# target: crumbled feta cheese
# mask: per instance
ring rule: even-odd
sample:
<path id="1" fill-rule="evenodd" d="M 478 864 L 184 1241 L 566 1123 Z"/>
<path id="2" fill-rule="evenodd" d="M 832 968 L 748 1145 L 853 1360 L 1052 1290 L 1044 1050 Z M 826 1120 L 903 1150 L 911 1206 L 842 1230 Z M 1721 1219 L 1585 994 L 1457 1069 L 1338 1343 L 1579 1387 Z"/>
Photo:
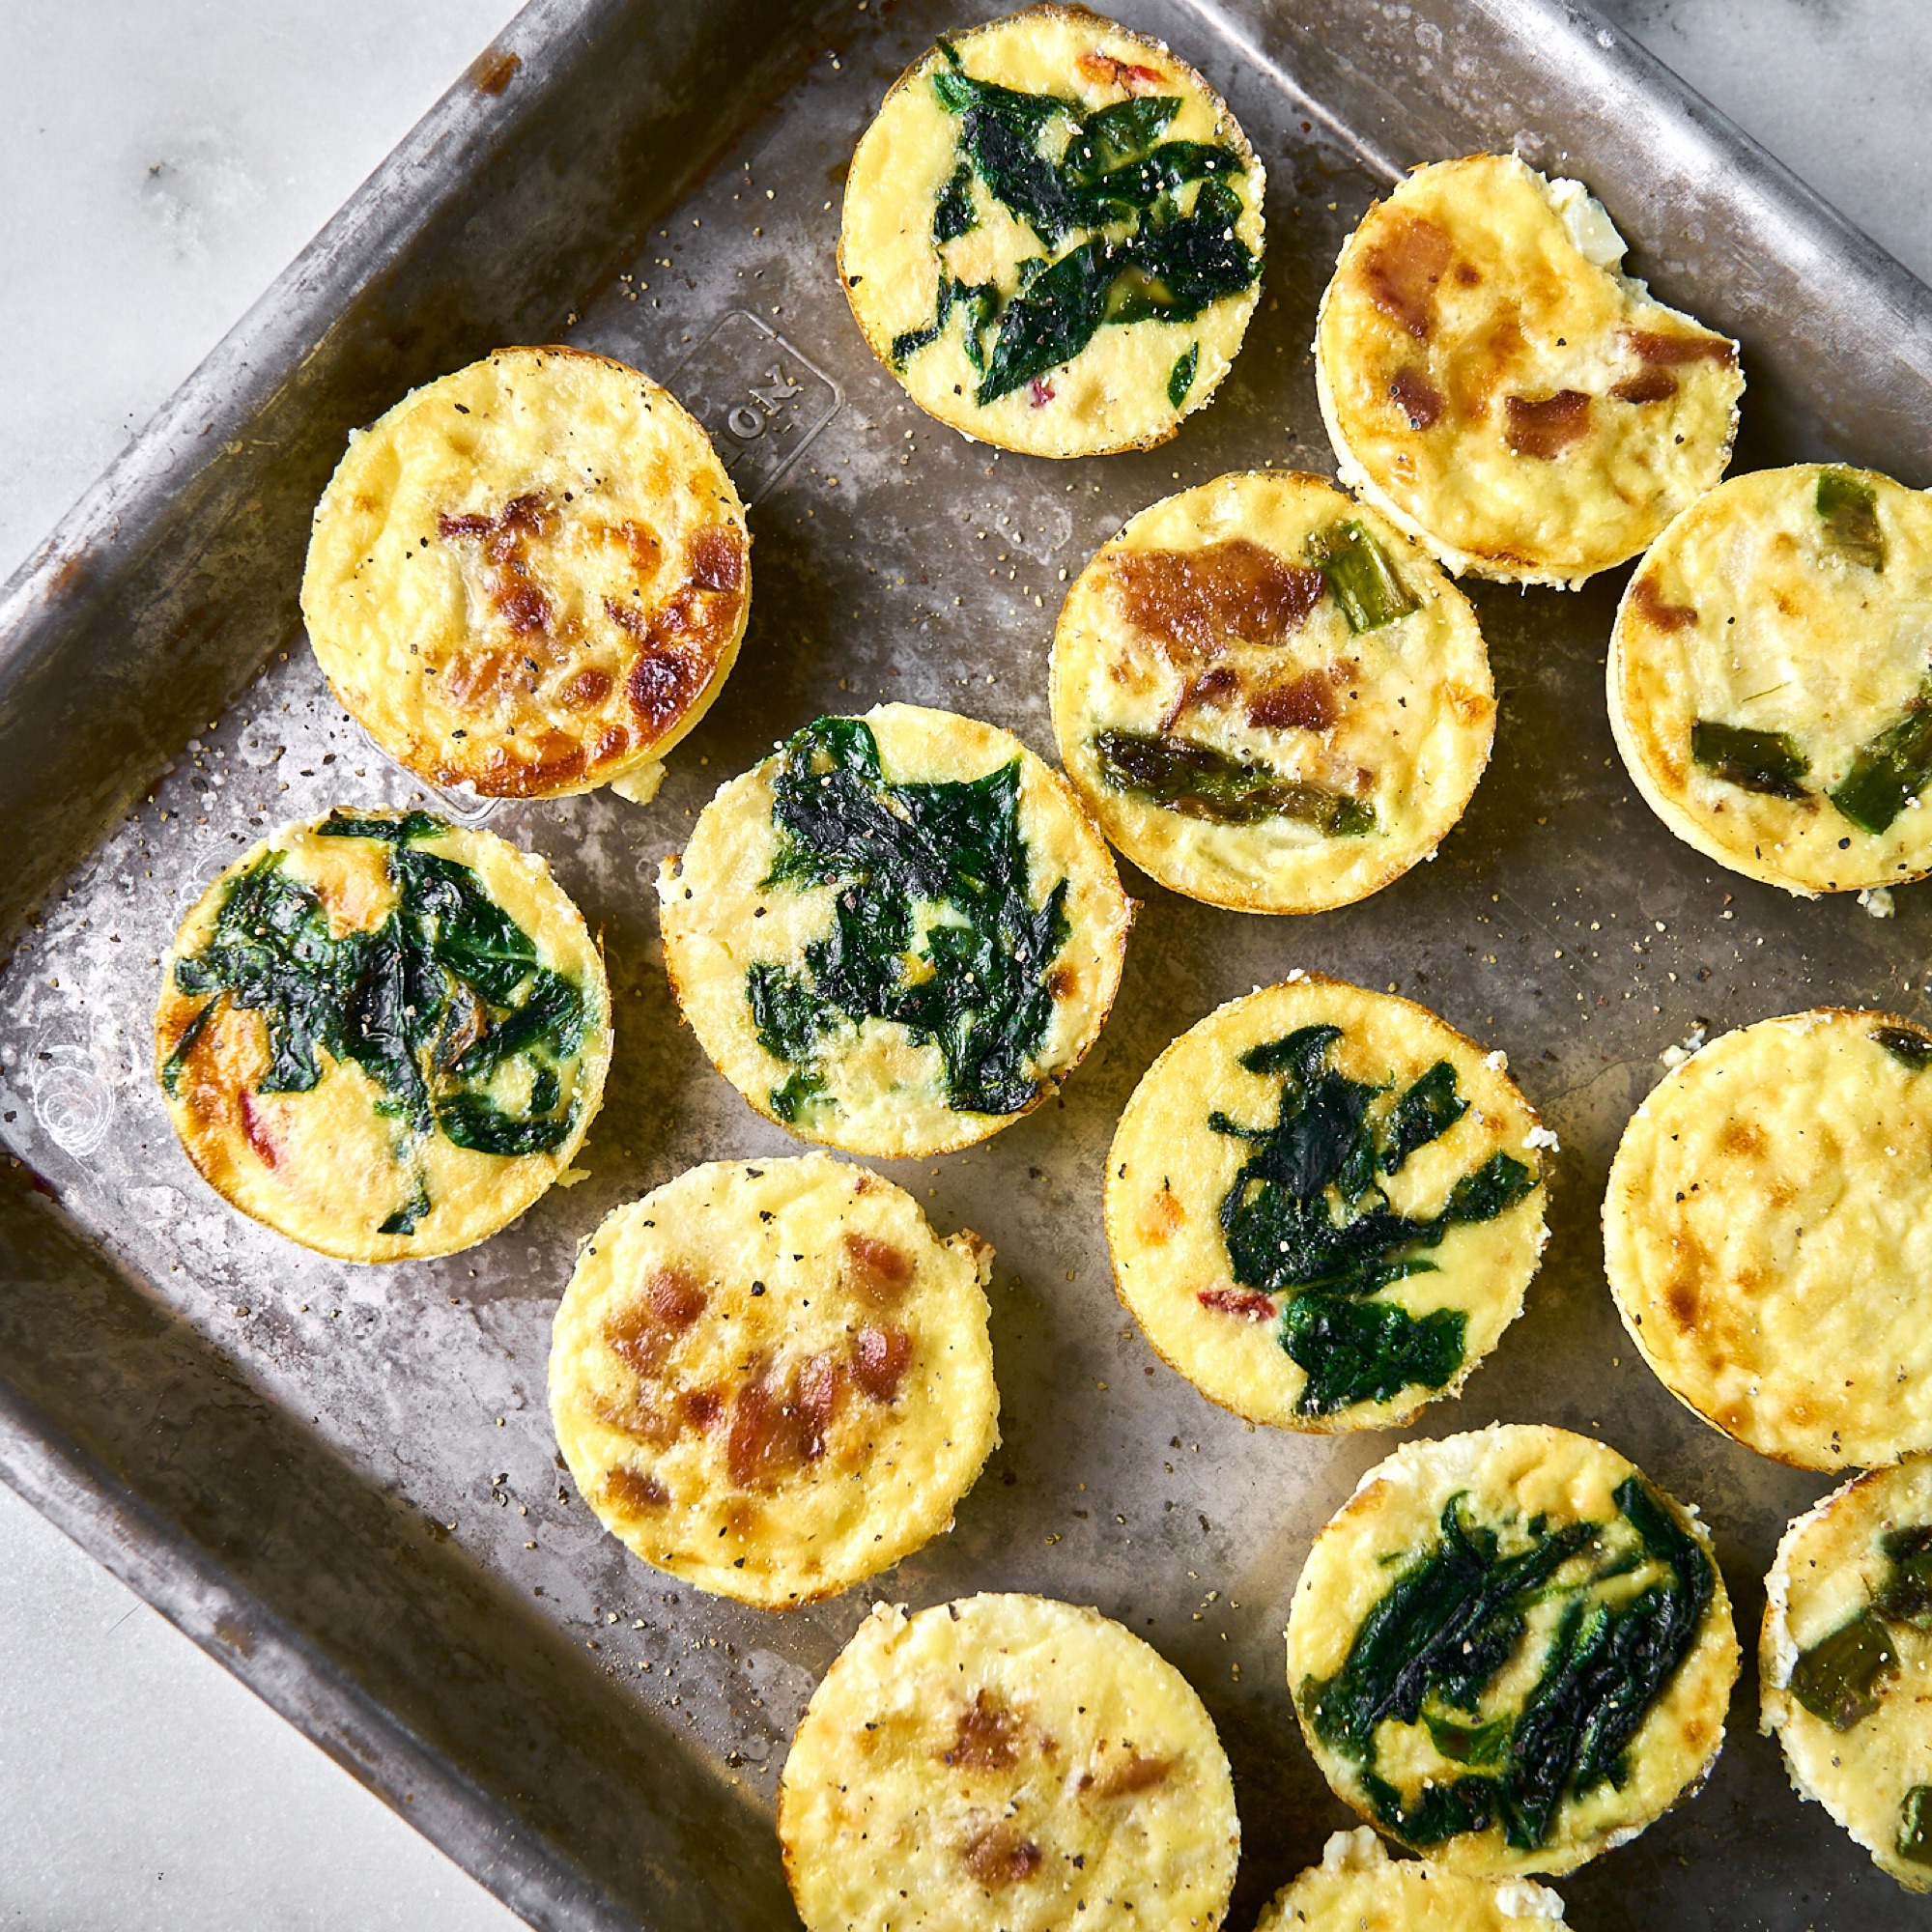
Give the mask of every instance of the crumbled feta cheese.
<path id="1" fill-rule="evenodd" d="M 1546 1149 L 1551 1151 L 1560 1151 L 1560 1141 L 1555 1132 L 1539 1123 L 1530 1129 L 1525 1138 L 1525 1145 L 1533 1149 Z"/>
<path id="2" fill-rule="evenodd" d="M 1871 918 L 1881 920 L 1892 917 L 1895 910 L 1894 902 L 1889 889 L 1884 887 L 1861 891 L 1858 895 L 1858 904 L 1867 912 Z"/>
<path id="3" fill-rule="evenodd" d="M 1501 1049 L 1495 1049 L 1484 1057 L 1484 1065 L 1493 1071 L 1506 1071 L 1508 1065 L 1507 1054 Z"/>

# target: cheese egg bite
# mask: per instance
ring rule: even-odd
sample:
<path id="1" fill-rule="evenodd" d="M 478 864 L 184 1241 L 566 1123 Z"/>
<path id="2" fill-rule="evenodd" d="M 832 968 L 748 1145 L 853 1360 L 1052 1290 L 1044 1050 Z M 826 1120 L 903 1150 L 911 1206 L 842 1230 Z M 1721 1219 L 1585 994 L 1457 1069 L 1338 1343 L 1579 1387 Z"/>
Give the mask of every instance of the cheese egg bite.
<path id="1" fill-rule="evenodd" d="M 1526 1926 L 1564 1924 L 1564 1904 L 1558 1894 L 1529 1879 L 1475 1877 L 1424 1861 L 1393 1861 L 1375 1832 L 1362 1828 L 1330 1835 L 1321 1861 L 1283 1888 L 1259 1920 L 1254 1932 L 1526 1932 Z"/>
<path id="2" fill-rule="evenodd" d="M 1606 661 L 1610 719 L 1620 751 L 1643 798 L 1679 838 L 1731 869 L 1803 895 L 1901 884 L 1932 871 L 1932 811 L 1920 800 L 1932 787 L 1932 497 L 1870 471 L 1810 464 L 1733 477 L 1681 513 L 1656 541 L 1625 590 Z"/>
<path id="3" fill-rule="evenodd" d="M 1739 1659 L 1729 1601 L 1702 1525 L 1606 1445 L 1553 1427 L 1498 1424 L 1478 1432 L 1406 1445 L 1364 1476 L 1353 1497 L 1318 1536 L 1293 1595 L 1287 1636 L 1289 1681 L 1306 1742 L 1336 1794 L 1387 1835 L 1458 1873 L 1563 1873 L 1630 1839 L 1703 1782 L 1718 1752 Z"/>
<path id="4" fill-rule="evenodd" d="M 986 1295 L 993 1251 L 968 1232 L 939 1239 L 910 1194 L 867 1172 L 816 1155 L 701 1165 L 608 1216 L 584 1246 L 555 1319 L 548 1382 L 554 1426 L 574 1480 L 604 1524 L 642 1559 L 705 1590 L 781 1609 L 835 1593 L 895 1563 L 943 1530 L 999 1437 Z"/>
<path id="5" fill-rule="evenodd" d="M 1224 1005 L 1171 1044 L 1143 1077 L 1123 1112 L 1108 1159 L 1104 1214 L 1118 1292 L 1158 1353 L 1212 1401 L 1253 1421 L 1321 1433 L 1401 1425 L 1432 1400 L 1454 1395 L 1518 1315 L 1546 1239 L 1542 1156 L 1555 1142 L 1492 1055 L 1419 1006 L 1320 976 L 1303 975 Z"/>
<path id="6" fill-rule="evenodd" d="M 1605 1264 L 1621 1318 L 1646 1361 L 1672 1395 L 1717 1429 L 1767 1456 L 1814 1470 L 1879 1464 L 1932 1446 L 1932 1182 L 1922 1156 L 1932 1137 L 1932 1033 L 1879 1012 L 1816 1010 L 1750 1025 L 1713 1041 L 1662 1081 L 1629 1122 L 1611 1167 L 1604 1208 Z"/>
<path id="7" fill-rule="evenodd" d="M 509 348 L 412 392 L 351 443 L 316 508 L 300 599 L 311 644 L 337 697 L 387 755 L 427 781 L 493 797 L 553 797 L 612 783 L 627 797 L 648 800 L 662 777 L 662 757 L 704 714 L 732 666 L 746 626 L 751 588 L 745 509 L 700 425 L 662 387 L 625 364 L 567 348 Z"/>
<path id="8" fill-rule="evenodd" d="M 806 1139 L 878 1157 L 934 1154 L 980 1141 L 1037 1105 L 1077 1065 L 1096 1037 L 1117 990 L 1131 910 L 1106 849 L 1065 781 L 1006 730 L 953 714 L 893 703 L 859 718 L 820 718 L 750 773 L 725 784 L 700 815 L 682 859 L 666 859 L 658 881 L 667 968 L 684 1014 L 712 1062 L 755 1109 Z"/>
<path id="9" fill-rule="evenodd" d="M 838 267 L 855 316 L 870 347 L 923 410 L 975 439 L 1034 455 L 1073 458 L 1158 444 L 1212 395 L 1237 352 L 1258 297 L 1263 248 L 1264 170 L 1225 104 L 1198 74 L 1161 45 L 1078 7 L 1044 4 L 941 41 L 895 82 L 853 156 L 843 200 Z"/>
<path id="10" fill-rule="evenodd" d="M 1932 1889 L 1932 1460 L 1918 1458 L 1855 1478 L 1789 1525 L 1770 1574 L 1760 1647 L 1761 1730 L 1778 1737 L 1794 1786 L 1804 1798 L 1818 1801 L 1888 1874 L 1912 1892 Z"/>
<path id="11" fill-rule="evenodd" d="M 1207 1710 L 1181 1674 L 1137 1636 L 1094 1610 L 1024 1594 L 983 1594 L 909 1614 L 901 1607 L 879 1604 L 828 1671 L 806 1710 L 781 1777 L 778 1820 L 786 1875 L 807 1932 L 1212 1932 L 1222 1925 L 1238 1858 L 1239 1830 L 1228 1764 Z"/>
<path id="12" fill-rule="evenodd" d="M 1076 787 L 1114 846 L 1169 889 L 1233 910 L 1303 913 L 1350 903 L 1387 884 L 1434 850 L 1462 813 L 1490 756 L 1496 709 L 1486 647 L 1469 603 L 1422 550 L 1321 478 L 1287 471 L 1226 475 L 1147 508 L 1098 553 L 1067 592 L 1052 657 L 1052 705 L 1062 759 Z"/>
<path id="13" fill-rule="evenodd" d="M 230 866 L 188 912 L 164 961 L 156 1030 L 156 1074 L 170 1120 L 196 1171 L 240 1211 L 315 1251 L 354 1263 L 445 1256 L 479 1242 L 524 1213 L 569 1166 L 601 1102 L 611 1042 L 610 995 L 601 957 L 581 915 L 539 859 L 484 831 L 454 827 L 426 812 L 338 811 L 280 830 Z"/>
<path id="14" fill-rule="evenodd" d="M 1345 245 L 1319 310 L 1316 342 L 1318 398 L 1344 481 L 1456 571 L 1515 582 L 1574 585 L 1641 552 L 1679 511 L 1718 481 L 1728 461 L 1743 386 L 1736 343 L 1653 299 L 1643 285 L 1619 271 L 1626 245 L 1601 206 L 1576 181 L 1548 180 L 1512 156 L 1481 155 L 1418 168 L 1373 207 Z"/>

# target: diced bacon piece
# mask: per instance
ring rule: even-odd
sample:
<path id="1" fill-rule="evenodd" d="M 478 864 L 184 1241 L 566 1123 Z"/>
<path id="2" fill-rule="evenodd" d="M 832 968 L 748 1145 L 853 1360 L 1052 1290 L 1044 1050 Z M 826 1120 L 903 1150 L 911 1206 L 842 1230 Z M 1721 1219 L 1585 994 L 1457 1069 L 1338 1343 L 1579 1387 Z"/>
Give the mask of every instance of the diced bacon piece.
<path id="1" fill-rule="evenodd" d="M 947 1765 L 980 1771 L 1009 1770 L 1019 1762 L 1026 1739 L 1027 1728 L 1023 1719 L 1005 1702 L 982 1687 L 976 1691 L 973 1703 L 960 1713 L 952 1745 L 939 1753 Z"/>
<path id="2" fill-rule="evenodd" d="M 1735 364 L 1737 355 L 1736 344 L 1729 339 L 1714 335 L 1687 335 L 1679 333 L 1631 329 L 1624 334 L 1625 345 L 1643 361 L 1653 365 L 1677 366 L 1700 360 L 1709 360 L 1725 365 Z"/>
<path id="3" fill-rule="evenodd" d="M 1160 643 L 1176 666 L 1205 663 L 1234 641 L 1275 645 L 1300 630 L 1323 593 L 1326 582 L 1321 570 L 1286 560 L 1247 538 L 1235 538 L 1188 551 L 1125 552 L 1112 565 L 1113 588 L 1128 622 Z"/>
<path id="4" fill-rule="evenodd" d="M 861 1328 L 856 1338 L 851 1368 L 853 1378 L 865 1394 L 876 1403 L 889 1404 L 895 1400 L 912 1355 L 912 1336 L 897 1326 L 867 1326 Z"/>
<path id="5" fill-rule="evenodd" d="M 1125 62 L 1095 48 L 1076 56 L 1075 67 L 1084 77 L 1096 86 L 1116 86 L 1133 95 L 1157 91 L 1169 84 L 1156 70 L 1140 64 Z"/>
<path id="6" fill-rule="evenodd" d="M 1405 214 L 1387 225 L 1385 233 L 1367 249 L 1362 270 L 1363 279 L 1374 305 L 1419 341 L 1427 338 L 1433 328 L 1435 289 L 1449 267 L 1454 246 L 1448 231 L 1423 216 Z"/>
<path id="7" fill-rule="evenodd" d="M 1245 1320 L 1258 1322 L 1271 1320 L 1280 1312 L 1269 1294 L 1229 1287 L 1201 1291 L 1196 1295 L 1200 1304 L 1214 1311 L 1237 1316 Z"/>
<path id="8" fill-rule="evenodd" d="M 1387 392 L 1412 431 L 1423 432 L 1433 427 L 1439 418 L 1445 407 L 1445 399 L 1423 371 L 1413 368 L 1403 368 L 1390 380 Z"/>
<path id="9" fill-rule="evenodd" d="M 1310 670 L 1287 682 L 1261 692 L 1251 700 L 1248 711 L 1248 722 L 1257 728 L 1288 729 L 1295 728 L 1318 732 L 1326 730 L 1336 722 L 1337 706 L 1332 681 L 1325 673 Z"/>
<path id="10" fill-rule="evenodd" d="M 1678 392 L 1678 383 L 1665 370 L 1656 367 L 1647 367 L 1612 386 L 1611 395 L 1634 406 L 1666 400 Z"/>
<path id="11" fill-rule="evenodd" d="M 1654 575 L 1644 575 L 1635 580 L 1631 588 L 1632 608 L 1655 628 L 1667 632 L 1674 632 L 1696 622 L 1697 612 L 1694 607 L 1671 604 L 1664 600 Z"/>
<path id="12" fill-rule="evenodd" d="M 668 1492 L 657 1477 L 620 1464 L 608 1472 L 602 1480 L 598 1500 L 604 1506 L 634 1514 L 662 1509 L 669 1502 Z"/>
<path id="13" fill-rule="evenodd" d="M 1565 389 L 1546 398 L 1533 400 L 1515 395 L 1506 397 L 1506 440 L 1513 453 L 1538 460 L 1553 461 L 1588 434 L 1592 398 L 1583 392 Z"/>
<path id="14" fill-rule="evenodd" d="M 865 1299 L 882 1308 L 896 1305 L 913 1280 L 915 1265 L 912 1257 L 888 1241 L 873 1236 L 847 1232 L 842 1237 L 845 1281 Z"/>
<path id="15" fill-rule="evenodd" d="M 997 1890 L 1031 1878 L 1043 1862 L 1043 1855 L 1037 1844 L 1023 1838 L 1010 1824 L 1003 1820 L 967 1842 L 962 1851 L 964 1861 L 977 1880 L 989 1890 Z"/>

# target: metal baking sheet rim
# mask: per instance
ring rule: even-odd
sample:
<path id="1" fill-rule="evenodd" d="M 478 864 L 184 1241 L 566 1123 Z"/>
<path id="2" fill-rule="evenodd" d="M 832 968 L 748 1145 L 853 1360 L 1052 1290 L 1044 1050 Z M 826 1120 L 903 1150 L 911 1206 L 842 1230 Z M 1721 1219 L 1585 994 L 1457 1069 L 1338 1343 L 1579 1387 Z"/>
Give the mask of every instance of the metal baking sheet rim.
<path id="1" fill-rule="evenodd" d="M 160 1520 L 12 1386 L 0 1381 L 0 1478 L 511 1906 L 539 1925 L 618 1924 L 588 1886 L 538 1846 L 505 1847 L 503 1814 L 346 1681 L 176 1530 Z M 471 83 L 452 88 L 94 486 L 0 594 L 0 711 L 14 708 L 22 686 L 67 639 L 72 610 L 137 567 L 172 497 L 189 488 L 245 430 L 265 399 L 296 376 L 303 356 L 290 345 L 321 343 L 342 299 L 341 290 L 406 247 L 418 226 L 418 199 L 437 195 L 438 168 L 467 167 L 489 140 L 495 98 Z M 1932 296 L 1616 29 L 1580 6 L 1495 0 L 1483 10 L 1517 34 L 1573 53 L 1602 76 L 1605 91 L 1671 111 L 1757 186 L 1795 239 L 1841 272 L 1848 262 L 1932 368 Z M 535 0 L 472 69 L 472 75 L 508 57 L 536 74 L 547 40 L 576 34 L 594 14 L 615 17 L 614 7 Z"/>

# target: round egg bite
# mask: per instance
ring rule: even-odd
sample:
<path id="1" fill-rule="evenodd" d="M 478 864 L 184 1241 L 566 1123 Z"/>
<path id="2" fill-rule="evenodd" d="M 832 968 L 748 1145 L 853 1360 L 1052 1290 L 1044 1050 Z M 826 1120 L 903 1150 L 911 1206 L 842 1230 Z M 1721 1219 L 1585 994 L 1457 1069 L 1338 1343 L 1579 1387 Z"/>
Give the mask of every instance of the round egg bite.
<path id="1" fill-rule="evenodd" d="M 1525 1878 L 1496 1879 L 1462 1874 L 1426 1861 L 1394 1861 L 1374 1831 L 1360 1828 L 1329 1836 L 1321 1864 L 1309 1868 L 1281 1889 L 1256 1925 L 1255 1932 L 1520 1932 L 1525 1924 L 1564 1924 L 1564 1905 L 1557 1893 Z"/>
<path id="2" fill-rule="evenodd" d="M 1171 1044 L 1144 1076 L 1124 1110 L 1108 1157 L 1105 1214 L 1118 1292 L 1158 1353 L 1211 1400 L 1251 1420 L 1314 1433 L 1398 1426 L 1436 1398 L 1454 1395 L 1518 1315 L 1546 1239 L 1542 1156 L 1555 1142 L 1492 1055 L 1421 1007 L 1320 976 L 1302 975 L 1224 1005 Z"/>
<path id="3" fill-rule="evenodd" d="M 753 771 L 725 784 L 700 815 L 682 859 L 666 859 L 658 881 L 667 967 L 683 1012 L 711 1060 L 755 1109 L 805 1138 L 870 1156 L 912 1156 L 951 1151 L 983 1139 L 1038 1104 L 1077 1065 L 1097 1036 L 1118 986 L 1131 909 L 1103 843 L 1064 779 L 1004 729 L 950 713 L 893 703 L 859 718 L 820 718 Z"/>
<path id="4" fill-rule="evenodd" d="M 1496 713 L 1486 647 L 1469 603 L 1421 549 L 1321 477 L 1286 471 L 1227 474 L 1145 509 L 1098 553 L 1067 592 L 1051 660 L 1054 724 L 1065 770 L 1113 844 L 1164 886 L 1208 903 L 1253 912 L 1307 912 L 1350 903 L 1386 885 L 1433 851 L 1461 815 L 1489 758 Z"/>
<path id="5" fill-rule="evenodd" d="M 606 1526 L 642 1559 L 708 1591 L 773 1609 L 833 1594 L 895 1563 L 943 1530 L 999 1437 L 986 1295 L 993 1251 L 971 1233 L 937 1238 L 911 1195 L 871 1173 L 816 1155 L 701 1165 L 608 1216 L 584 1246 L 555 1319 L 548 1382 L 554 1426 L 574 1480 Z"/>
<path id="6" fill-rule="evenodd" d="M 507 349 L 412 392 L 351 443 L 316 508 L 300 599 L 311 643 L 336 696 L 385 753 L 427 781 L 493 797 L 552 797 L 611 784 L 641 803 L 656 792 L 664 754 L 701 719 L 733 665 L 746 625 L 751 586 L 745 509 L 701 427 L 664 388 L 620 362 L 561 347 Z"/>
<path id="7" fill-rule="evenodd" d="M 1814 1470 L 1883 1463 L 1932 1446 L 1932 1182 L 1921 1158 L 1932 1133 L 1932 1033 L 1877 1011 L 1816 1010 L 1758 1023 L 1717 1038 L 1664 1078 L 1631 1119 L 1611 1166 L 1604 1208 L 1605 1264 L 1621 1318 L 1647 1363 L 1673 1396 L 1717 1429 L 1767 1456 Z"/>
<path id="8" fill-rule="evenodd" d="M 1789 1525 L 1769 1577 L 1759 1654 L 1762 1731 L 1778 1736 L 1794 1786 L 1804 1798 L 1818 1801 L 1889 1875 L 1912 1892 L 1932 1889 L 1932 1461 L 1921 1457 L 1855 1478 Z"/>
<path id="9" fill-rule="evenodd" d="M 610 995 L 600 953 L 580 914 L 539 859 L 484 831 L 454 827 L 426 812 L 338 811 L 278 831 L 227 867 L 187 914 L 164 961 L 156 1028 L 156 1073 L 170 1121 L 197 1172 L 239 1210 L 315 1251 L 350 1262 L 385 1262 L 445 1255 L 478 1243 L 527 1209 L 569 1166 L 601 1102 L 611 1044 Z"/>
<path id="10" fill-rule="evenodd" d="M 1932 785 L 1932 497 L 1871 471 L 1810 464 L 1733 477 L 1682 512 L 1656 541 L 1625 590 L 1606 661 L 1610 719 L 1619 749 L 1642 796 L 1672 832 L 1704 854 L 1744 874 L 1804 895 L 1903 884 L 1932 871 L 1932 811 L 1919 799 Z"/>
<path id="11" fill-rule="evenodd" d="M 895 82 L 853 156 L 843 199 L 838 265 L 850 303 L 867 343 L 923 410 L 978 440 L 1035 455 L 1070 458 L 1149 446 L 1172 437 L 1183 416 L 1206 404 L 1231 366 L 1259 296 L 1264 172 L 1225 104 L 1201 76 L 1162 46 L 1081 8 L 1045 4 L 943 40 Z"/>
<path id="12" fill-rule="evenodd" d="M 808 1932 L 1148 1932 L 1154 1927 L 1212 1932 L 1222 1923 L 1238 1859 L 1239 1832 L 1229 1767 L 1206 1708 L 1181 1674 L 1137 1636 L 1096 1611 L 1024 1594 L 984 1594 L 918 1611 L 878 1605 L 824 1677 L 801 1722 L 781 1778 L 778 1822 L 787 1878 Z"/>
<path id="13" fill-rule="evenodd" d="M 1634 1836 L 1702 1783 L 1719 1750 L 1739 1659 L 1728 1597 L 1701 1523 L 1606 1445 L 1553 1427 L 1498 1424 L 1478 1432 L 1406 1445 L 1364 1476 L 1353 1497 L 1318 1536 L 1293 1597 L 1287 1638 L 1289 1680 L 1306 1742 L 1336 1794 L 1387 1835 L 1458 1873 L 1566 1872 Z"/>
<path id="14" fill-rule="evenodd" d="M 1575 584 L 1643 551 L 1676 513 L 1718 481 L 1729 458 L 1743 384 L 1736 343 L 1653 299 L 1643 285 L 1619 271 L 1626 245 L 1603 209 L 1576 181 L 1548 180 L 1513 156 L 1480 155 L 1416 169 L 1371 210 L 1344 246 L 1319 311 L 1316 340 L 1318 398 L 1344 480 L 1457 572 L 1525 583 Z"/>

